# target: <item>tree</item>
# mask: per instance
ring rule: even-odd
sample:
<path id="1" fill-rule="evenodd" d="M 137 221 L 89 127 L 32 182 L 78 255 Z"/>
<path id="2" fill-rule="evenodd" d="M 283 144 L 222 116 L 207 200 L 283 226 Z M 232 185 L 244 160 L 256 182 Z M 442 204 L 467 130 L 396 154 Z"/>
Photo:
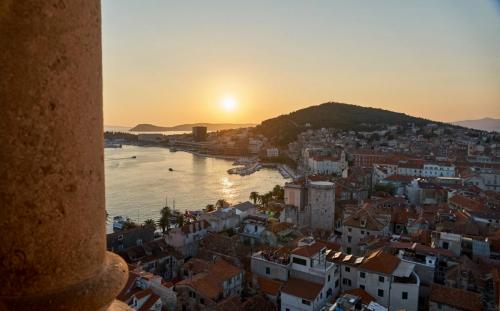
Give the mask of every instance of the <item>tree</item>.
<path id="1" fill-rule="evenodd" d="M 137 227 L 137 224 L 130 219 L 128 217 L 123 225 L 122 230 L 127 230 L 132 229 Z"/>
<path id="2" fill-rule="evenodd" d="M 215 210 L 215 206 L 212 204 L 208 204 L 205 209 L 206 212 L 211 212 Z"/>
<path id="3" fill-rule="evenodd" d="M 144 221 L 144 225 L 149 226 L 151 226 L 155 228 L 156 230 L 156 223 L 153 219 L 149 218 L 151 219 L 147 219 Z"/>
<path id="4" fill-rule="evenodd" d="M 249 199 L 253 201 L 254 205 L 257 204 L 257 200 L 259 199 L 259 193 L 255 191 L 254 191 L 250 193 Z"/>
<path id="5" fill-rule="evenodd" d="M 179 214 L 176 219 L 176 224 L 177 222 L 178 227 L 182 227 L 184 225 L 185 221 L 184 216 L 181 214 Z"/>
<path id="6" fill-rule="evenodd" d="M 266 207 L 267 207 L 269 203 L 272 199 L 272 192 L 269 192 L 263 195 L 259 196 L 259 200 L 262 205 Z"/>
<path id="7" fill-rule="evenodd" d="M 163 234 L 164 233 L 170 229 L 170 219 L 172 215 L 170 207 L 166 206 L 161 210 L 161 216 L 158 222 L 158 224 L 162 230 Z"/>
<path id="8" fill-rule="evenodd" d="M 217 209 L 221 209 L 229 205 L 227 201 L 223 199 L 219 199 L 215 204 L 215 206 Z"/>
<path id="9" fill-rule="evenodd" d="M 279 201 L 283 201 L 284 199 L 284 188 L 282 186 L 278 185 L 277 185 L 273 188 L 272 192 L 272 196 L 273 196 L 275 200 Z"/>

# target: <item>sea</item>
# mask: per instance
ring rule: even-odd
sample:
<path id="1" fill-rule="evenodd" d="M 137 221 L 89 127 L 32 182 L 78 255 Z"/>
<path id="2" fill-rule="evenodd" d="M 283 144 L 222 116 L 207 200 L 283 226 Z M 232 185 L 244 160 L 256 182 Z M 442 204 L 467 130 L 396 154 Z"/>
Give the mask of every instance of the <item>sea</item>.
<path id="1" fill-rule="evenodd" d="M 270 191 L 276 185 L 283 185 L 286 181 L 277 170 L 264 168 L 250 175 L 244 176 L 227 174 L 227 170 L 232 167 L 232 160 L 201 156 L 182 151 L 171 151 L 167 148 L 155 147 L 146 147 L 125 145 L 121 148 L 105 148 L 106 209 L 109 214 L 107 228 L 107 232 L 112 232 L 112 218 L 119 215 L 127 217 L 138 223 L 150 218 L 157 220 L 160 215 L 160 210 L 167 204 L 178 211 L 193 210 L 200 210 L 220 199 L 224 199 L 231 203 L 237 203 L 249 200 L 250 192 L 255 191 L 262 193 Z"/>

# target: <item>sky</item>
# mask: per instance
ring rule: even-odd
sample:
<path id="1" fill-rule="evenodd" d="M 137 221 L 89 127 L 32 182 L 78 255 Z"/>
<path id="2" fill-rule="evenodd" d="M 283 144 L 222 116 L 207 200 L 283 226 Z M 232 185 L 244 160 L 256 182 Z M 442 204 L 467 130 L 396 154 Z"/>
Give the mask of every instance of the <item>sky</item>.
<path id="1" fill-rule="evenodd" d="M 428 0 L 412 1 L 390 0 L 317 0 L 313 1 L 277 0 L 178 0 L 102 0 L 103 36 L 104 120 L 106 125 L 132 126 L 139 123 L 162 125 L 201 122 L 259 123 L 263 120 L 310 106 L 332 101 L 386 109 L 439 121 L 452 121 L 487 117 L 500 118 L 500 0 Z"/>

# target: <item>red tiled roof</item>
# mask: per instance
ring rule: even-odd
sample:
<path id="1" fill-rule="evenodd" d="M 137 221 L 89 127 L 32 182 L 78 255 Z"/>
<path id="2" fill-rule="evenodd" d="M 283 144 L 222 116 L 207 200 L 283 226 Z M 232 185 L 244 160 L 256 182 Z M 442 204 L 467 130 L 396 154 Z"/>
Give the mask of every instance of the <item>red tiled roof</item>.
<path id="1" fill-rule="evenodd" d="M 222 286 L 223 282 L 244 271 L 226 262 L 225 260 L 219 259 L 209 267 L 208 271 L 197 274 L 191 278 L 180 281 L 175 285 L 184 285 L 192 287 L 200 294 L 213 300 L 216 300 L 223 289 Z"/>
<path id="2" fill-rule="evenodd" d="M 355 288 L 348 290 L 344 291 L 344 294 L 347 294 L 355 296 L 362 298 L 361 299 L 362 304 L 367 305 L 371 302 L 374 301 L 376 301 L 376 299 L 364 290 L 360 288 Z"/>
<path id="3" fill-rule="evenodd" d="M 150 296 L 138 310 L 139 311 L 146 311 L 150 310 L 153 305 L 160 299 L 160 296 L 159 296 L 154 293 L 153 292 Z"/>
<path id="4" fill-rule="evenodd" d="M 152 290 L 150 288 L 146 288 L 148 289 L 145 289 L 136 293 L 134 296 L 138 299 L 141 299 L 147 296 L 152 294 Z"/>
<path id="5" fill-rule="evenodd" d="M 257 282 L 259 287 L 261 291 L 265 293 L 273 296 L 277 296 L 279 293 L 284 283 L 284 282 L 263 277 L 258 276 L 260 277 L 257 277 Z"/>
<path id="6" fill-rule="evenodd" d="M 479 311 L 482 309 L 481 296 L 480 294 L 460 289 L 448 287 L 434 283 L 431 286 L 431 292 L 429 300 L 457 308 L 461 310 L 474 311 Z"/>
<path id="7" fill-rule="evenodd" d="M 391 254 L 385 252 L 381 250 L 373 251 L 368 257 L 366 257 L 360 267 L 367 270 L 372 271 L 378 272 L 386 274 L 391 274 L 396 269 L 400 262 L 399 258 Z"/>
<path id="8" fill-rule="evenodd" d="M 292 296 L 299 297 L 308 300 L 314 300 L 319 294 L 323 286 L 320 284 L 315 283 L 304 280 L 294 278 L 290 278 L 285 284 L 281 292 L 288 294 Z"/>
<path id="9" fill-rule="evenodd" d="M 302 246 L 293 249 L 291 253 L 295 255 L 306 257 L 311 257 L 318 253 L 322 249 L 326 247 L 327 246 L 323 243 L 317 242 L 313 243 L 315 244 Z"/>
<path id="10" fill-rule="evenodd" d="M 484 211 L 484 205 L 480 202 L 471 198 L 466 197 L 462 195 L 456 195 L 451 198 L 447 201 L 451 204 L 455 205 L 466 210 L 470 212 L 474 211 L 475 212 Z"/>

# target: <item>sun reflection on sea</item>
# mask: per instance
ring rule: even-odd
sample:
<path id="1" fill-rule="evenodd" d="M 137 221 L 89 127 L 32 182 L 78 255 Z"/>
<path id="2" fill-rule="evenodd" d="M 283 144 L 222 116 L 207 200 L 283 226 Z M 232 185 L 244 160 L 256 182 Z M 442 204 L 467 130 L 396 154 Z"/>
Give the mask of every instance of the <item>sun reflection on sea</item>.
<path id="1" fill-rule="evenodd" d="M 221 178 L 222 194 L 223 192 L 224 199 L 228 200 L 233 199 L 236 197 L 236 190 L 234 187 L 234 182 L 233 182 L 226 176 L 225 176 Z"/>

